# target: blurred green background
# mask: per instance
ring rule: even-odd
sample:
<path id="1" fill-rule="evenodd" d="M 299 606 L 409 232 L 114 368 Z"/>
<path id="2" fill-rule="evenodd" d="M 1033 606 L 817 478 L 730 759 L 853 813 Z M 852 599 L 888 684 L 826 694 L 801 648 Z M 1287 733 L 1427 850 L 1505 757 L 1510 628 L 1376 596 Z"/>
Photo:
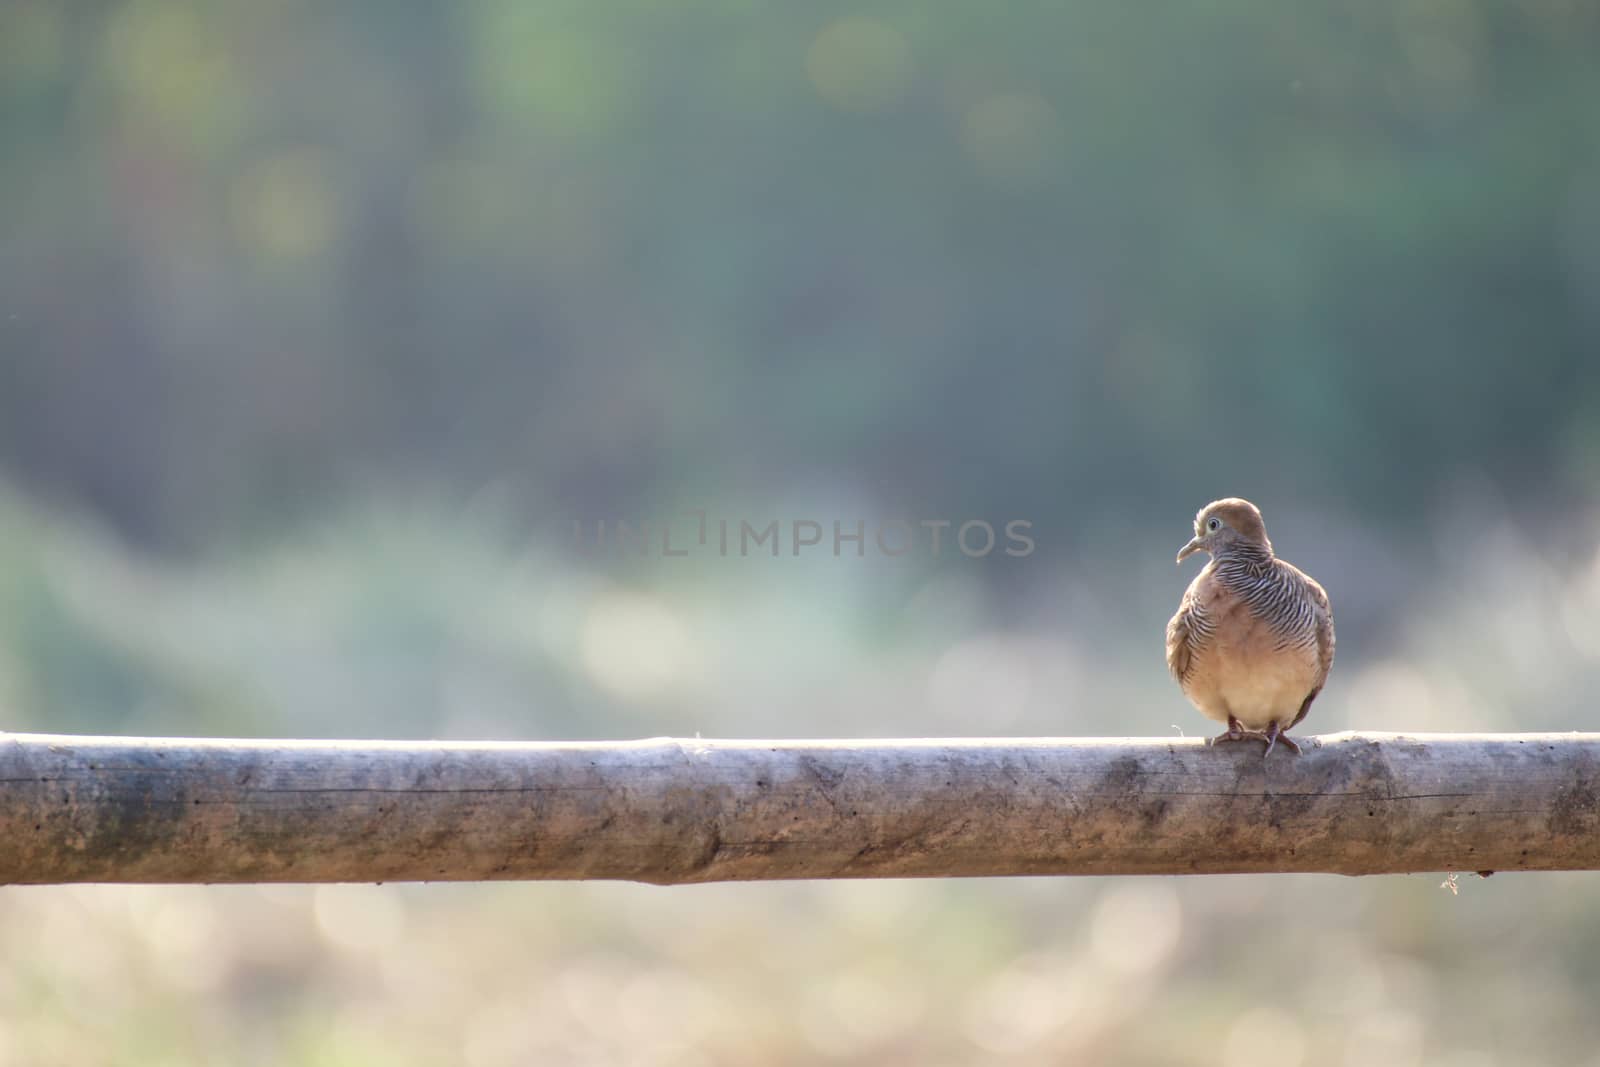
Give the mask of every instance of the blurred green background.
<path id="1" fill-rule="evenodd" d="M 1210 729 L 1164 675 L 1160 632 L 1193 568 L 1171 566 L 1197 507 L 1231 493 L 1260 503 L 1280 552 L 1324 580 L 1340 621 L 1340 658 L 1309 729 L 1578 729 L 1591 726 L 1600 621 L 1600 9 L 1567 0 L 1159 4 L 750 4 L 732 0 L 284 4 L 8 0 L 0 10 L 0 719 L 8 729 L 186 734 L 507 738 L 1201 733 Z M 0 1064 L 787 1064 L 1600 1065 L 1600 908 L 1592 875 L 1468 877 L 1450 894 L 1440 874 L 1418 877 L 947 881 L 651 888 L 619 885 L 9 889 L 0 894 Z M 830 540 L 801 558 L 624 552 L 577 543 L 570 525 L 664 520 L 697 509 L 735 522 L 819 520 Z M 1029 521 L 1031 555 L 831 554 L 832 521 Z"/>

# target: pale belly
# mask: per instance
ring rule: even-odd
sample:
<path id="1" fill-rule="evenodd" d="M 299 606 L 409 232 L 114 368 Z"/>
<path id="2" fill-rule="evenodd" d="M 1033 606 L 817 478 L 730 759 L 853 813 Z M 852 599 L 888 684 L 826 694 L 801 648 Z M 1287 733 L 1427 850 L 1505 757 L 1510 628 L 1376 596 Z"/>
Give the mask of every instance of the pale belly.
<path id="1" fill-rule="evenodd" d="M 1274 721 L 1287 728 L 1316 683 L 1318 666 L 1315 649 L 1255 650 L 1250 647 L 1218 643 L 1197 657 L 1183 686 L 1185 694 L 1205 716 L 1225 724 L 1231 714 L 1247 729 L 1264 730 Z"/>

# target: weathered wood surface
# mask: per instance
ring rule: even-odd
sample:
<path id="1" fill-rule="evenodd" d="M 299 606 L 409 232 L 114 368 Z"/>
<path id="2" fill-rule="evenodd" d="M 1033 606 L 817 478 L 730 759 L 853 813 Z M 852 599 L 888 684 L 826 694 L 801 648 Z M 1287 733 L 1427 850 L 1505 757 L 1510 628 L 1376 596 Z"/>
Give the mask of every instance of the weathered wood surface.
<path id="1" fill-rule="evenodd" d="M 869 741 L 727 741 L 661 738 L 634 742 L 520 743 L 259 741 L 0 735 L 0 883 L 135 882 L 338 882 L 512 879 L 622 879 L 664 884 L 756 879 L 1269 872 L 1376 872 L 1600 869 L 1600 734 L 1424 735 L 1353 733 L 1302 739 L 1303 757 L 1280 750 L 1264 761 L 1258 744 L 1210 747 L 1201 739 L 948 739 Z"/>

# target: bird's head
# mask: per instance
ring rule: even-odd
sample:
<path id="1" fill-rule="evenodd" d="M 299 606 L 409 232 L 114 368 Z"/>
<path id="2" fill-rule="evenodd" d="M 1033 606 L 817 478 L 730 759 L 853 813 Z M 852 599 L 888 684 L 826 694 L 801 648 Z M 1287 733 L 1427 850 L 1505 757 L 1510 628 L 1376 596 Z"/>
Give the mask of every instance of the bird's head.
<path id="1" fill-rule="evenodd" d="M 1235 547 L 1249 547 L 1258 551 L 1263 549 L 1270 557 L 1272 550 L 1259 509 L 1249 501 L 1239 498 L 1224 498 L 1206 505 L 1197 515 L 1194 522 L 1195 535 L 1177 554 L 1178 563 L 1197 551 L 1204 551 L 1215 557 Z"/>

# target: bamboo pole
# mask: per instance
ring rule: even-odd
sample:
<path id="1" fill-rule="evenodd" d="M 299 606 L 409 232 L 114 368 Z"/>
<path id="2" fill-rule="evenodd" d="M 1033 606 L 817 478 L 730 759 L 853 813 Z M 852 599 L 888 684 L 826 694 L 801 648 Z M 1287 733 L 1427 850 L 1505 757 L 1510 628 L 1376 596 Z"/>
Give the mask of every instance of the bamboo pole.
<path id="1" fill-rule="evenodd" d="M 1201 739 L 961 739 L 793 741 L 657 739 L 627 742 L 519 743 L 280 741 L 0 735 L 0 883 L 128 882 L 133 883 L 332 882 L 517 879 L 624 879 L 661 884 L 807 878 L 1319 872 L 1353 875 L 1406 872 L 1600 869 L 1600 734 L 1344 734 L 1301 738 L 1304 756 L 1278 750 L 1264 761 L 1259 744 L 1211 746 Z"/>

